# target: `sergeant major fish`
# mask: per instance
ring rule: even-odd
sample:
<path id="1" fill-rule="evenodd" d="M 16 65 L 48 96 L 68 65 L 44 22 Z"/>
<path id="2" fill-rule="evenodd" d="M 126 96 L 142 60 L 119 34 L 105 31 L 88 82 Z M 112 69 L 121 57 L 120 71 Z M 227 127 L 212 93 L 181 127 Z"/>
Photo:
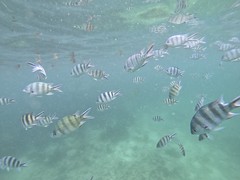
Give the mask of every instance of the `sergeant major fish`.
<path id="1" fill-rule="evenodd" d="M 171 140 L 175 137 L 176 133 L 172 133 L 174 134 L 164 136 L 161 138 L 160 139 L 157 144 L 156 146 L 157 148 L 161 148 L 165 146 L 171 141 L 173 141 Z"/>
<path id="2" fill-rule="evenodd" d="M 124 69 L 128 72 L 134 72 L 138 70 L 147 64 L 148 62 L 147 60 L 154 55 L 153 52 L 153 44 L 149 46 L 147 50 L 143 49 L 140 52 L 140 53 L 135 54 L 129 57 L 126 62 L 124 66 Z"/>
<path id="3" fill-rule="evenodd" d="M 41 112 L 36 115 L 32 114 L 34 113 L 29 113 L 22 115 L 22 118 L 21 119 L 23 127 L 27 130 L 28 129 L 33 127 L 31 126 L 37 125 L 37 121 L 38 121 L 44 117 L 41 116 L 45 113 L 43 111 Z"/>
<path id="4" fill-rule="evenodd" d="M 7 105 L 13 103 L 15 103 L 15 100 L 13 99 L 1 97 L 0 100 L 0 105 Z"/>
<path id="5" fill-rule="evenodd" d="M 117 98 L 117 96 L 118 96 L 120 95 L 120 91 L 107 91 L 105 92 L 100 94 L 97 99 L 97 103 L 106 103 L 111 101 Z"/>
<path id="6" fill-rule="evenodd" d="M 238 107 L 240 107 L 240 96 L 238 96 L 229 103 L 224 103 L 223 99 L 222 97 L 199 108 L 193 117 L 190 123 L 190 128 L 191 134 L 197 134 L 203 137 L 207 137 L 207 134 L 213 131 L 223 129 L 218 127 L 224 120 L 229 119 L 238 114 L 230 112 L 232 110 Z M 200 136 L 199 139 L 200 141 Z"/>
<path id="7" fill-rule="evenodd" d="M 94 66 L 90 64 L 90 62 L 86 63 L 84 63 L 78 64 L 73 67 L 71 71 L 71 76 L 73 76 L 77 77 L 82 75 L 87 72 L 88 69 L 94 67 Z"/>
<path id="8" fill-rule="evenodd" d="M 89 111 L 90 113 L 91 108 L 86 109 L 84 112 L 80 114 L 78 110 L 74 115 L 69 115 L 62 118 L 64 119 L 59 120 L 53 131 L 51 135 L 51 137 L 62 137 L 60 136 L 68 134 L 76 130 L 80 127 L 89 119 L 93 119 L 95 117 L 89 116 L 88 115 Z"/>
<path id="9" fill-rule="evenodd" d="M 26 86 L 23 90 L 23 92 L 30 94 L 32 96 L 50 95 L 53 95 L 53 91 L 63 92 L 59 89 L 62 86 L 60 85 L 54 85 L 51 83 L 38 82 L 34 82 Z"/>
<path id="10" fill-rule="evenodd" d="M 8 172 L 11 169 L 17 168 L 19 171 L 22 167 L 26 167 L 27 165 L 27 163 L 22 162 L 16 158 L 12 156 L 5 156 L 1 158 L 0 161 L 0 169 L 7 169 Z"/>

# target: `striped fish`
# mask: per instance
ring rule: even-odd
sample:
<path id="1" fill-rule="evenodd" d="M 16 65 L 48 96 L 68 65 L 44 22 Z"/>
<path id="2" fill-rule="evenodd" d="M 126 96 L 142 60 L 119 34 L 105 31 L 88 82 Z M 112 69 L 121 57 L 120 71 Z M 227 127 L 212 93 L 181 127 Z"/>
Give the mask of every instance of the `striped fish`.
<path id="1" fill-rule="evenodd" d="M 77 77 L 82 75 L 86 73 L 88 69 L 94 67 L 94 66 L 90 64 L 90 62 L 86 63 L 84 63 L 78 64 L 73 67 L 71 71 L 71 76 L 73 76 Z"/>
<path id="2" fill-rule="evenodd" d="M 133 78 L 133 83 L 135 84 L 139 84 L 144 82 L 144 78 L 139 76 Z"/>
<path id="3" fill-rule="evenodd" d="M 178 101 L 177 100 L 172 98 L 173 99 L 167 98 L 166 99 L 165 98 L 163 102 L 168 105 L 172 105 L 178 103 Z"/>
<path id="4" fill-rule="evenodd" d="M 58 118 L 54 113 L 53 115 L 45 116 L 44 116 L 36 121 L 36 125 L 42 127 L 48 127 L 52 122 L 53 124 L 53 121 L 58 119 Z"/>
<path id="5" fill-rule="evenodd" d="M 1 158 L 0 161 L 0 169 L 7 169 L 8 172 L 11 169 L 16 169 L 20 170 L 22 167 L 26 167 L 27 165 L 27 163 L 24 163 L 19 160 L 16 158 L 12 156 L 5 156 Z"/>
<path id="6" fill-rule="evenodd" d="M 22 115 L 21 121 L 23 126 L 26 130 L 33 127 L 35 125 L 37 125 L 37 122 L 44 117 L 41 116 L 45 113 L 43 111 L 41 112 L 36 115 L 32 114 L 34 113 L 29 113 Z"/>
<path id="7" fill-rule="evenodd" d="M 193 40 L 187 41 L 187 42 L 183 44 L 184 48 L 186 48 L 193 49 L 193 50 L 200 46 L 202 45 L 200 44 L 204 44 L 207 42 L 204 41 L 204 37 L 200 38 L 197 38 Z"/>
<path id="8" fill-rule="evenodd" d="M 154 50 L 153 53 L 153 57 L 156 61 L 159 57 L 160 58 L 166 57 L 164 56 L 169 54 L 166 49 L 157 49 L 159 50 Z"/>
<path id="9" fill-rule="evenodd" d="M 183 11 L 187 6 L 186 0 L 177 0 L 177 2 L 176 7 L 174 12 L 177 13 L 179 13 Z"/>
<path id="10" fill-rule="evenodd" d="M 239 61 L 240 59 L 240 48 L 238 49 L 233 49 L 225 52 L 223 56 L 222 57 L 222 61 Z"/>
<path id="11" fill-rule="evenodd" d="M 155 115 L 152 119 L 154 120 L 152 121 L 159 122 L 165 120 L 160 116 L 158 115 L 156 117 Z"/>
<path id="12" fill-rule="evenodd" d="M 94 80 L 108 79 L 109 76 L 110 75 L 105 72 L 101 70 L 97 69 L 92 69 L 94 70 L 91 70 L 87 72 L 89 76 L 93 77 Z"/>
<path id="13" fill-rule="evenodd" d="M 169 22 L 173 24 L 181 24 L 186 23 L 195 18 L 193 14 L 175 14 L 169 18 L 168 21 Z"/>
<path id="14" fill-rule="evenodd" d="M 116 99 L 116 97 L 120 95 L 120 91 L 107 91 L 103 93 L 102 93 L 98 96 L 97 103 L 106 103 L 111 101 L 115 99 Z"/>
<path id="15" fill-rule="evenodd" d="M 47 79 L 46 71 L 44 69 L 41 65 L 37 63 L 38 64 L 31 63 L 33 62 L 28 62 L 27 64 L 31 66 L 33 69 L 32 70 L 33 74 L 35 72 L 37 72 L 37 76 L 39 80 L 43 80 Z"/>
<path id="16" fill-rule="evenodd" d="M 23 92 L 28 93 L 26 94 L 30 94 L 30 96 L 34 96 L 49 95 L 53 95 L 53 91 L 63 92 L 59 89 L 62 86 L 60 85 L 54 85 L 51 83 L 38 82 L 34 82 L 26 86 L 23 90 Z"/>
<path id="17" fill-rule="evenodd" d="M 129 57 L 126 62 L 124 66 L 124 69 L 128 72 L 134 72 L 138 70 L 144 66 L 148 63 L 148 59 L 153 56 L 153 44 L 149 46 L 147 50 L 143 49 L 140 52 L 140 53 L 135 54 Z"/>
<path id="18" fill-rule="evenodd" d="M 224 103 L 223 98 L 222 96 L 218 99 L 203 106 L 199 109 L 198 110 L 192 118 L 190 125 L 190 128 L 191 134 L 196 134 L 200 135 L 210 133 L 208 132 L 219 130 L 223 128 L 219 127 L 221 128 L 218 127 L 225 119 L 229 119 L 238 114 L 230 112 L 234 109 L 240 106 L 240 96 L 238 96 L 229 103 Z"/>
<path id="19" fill-rule="evenodd" d="M 156 146 L 158 148 L 162 148 L 168 144 L 170 142 L 171 142 L 174 137 L 175 137 L 176 133 L 171 134 L 173 135 L 167 135 L 162 137 L 158 142 Z"/>
<path id="20" fill-rule="evenodd" d="M 178 143 L 178 145 L 182 155 L 185 156 L 186 156 L 185 150 L 184 146 L 180 143 Z"/>
<path id="21" fill-rule="evenodd" d="M 204 54 L 200 53 L 196 53 L 198 52 L 194 53 L 190 56 L 190 59 L 198 60 L 199 59 L 206 59 L 206 56 Z"/>
<path id="22" fill-rule="evenodd" d="M 80 127 L 89 119 L 93 119 L 95 117 L 89 116 L 88 115 L 89 111 L 90 113 L 91 108 L 87 108 L 89 109 L 85 110 L 81 115 L 78 110 L 75 114 L 71 115 L 69 115 L 62 118 L 64 119 L 59 120 L 53 131 L 51 135 L 51 137 L 55 138 L 56 137 L 60 137 L 64 135 L 68 134 L 76 130 Z"/>
<path id="23" fill-rule="evenodd" d="M 173 81 L 172 83 L 171 81 L 169 92 L 169 99 L 173 99 L 177 96 L 178 96 L 180 91 L 182 87 L 181 84 L 180 86 L 181 81 L 177 82 Z"/>
<path id="24" fill-rule="evenodd" d="M 197 111 L 203 106 L 204 100 L 204 96 L 201 96 L 197 103 L 196 104 L 195 108 L 193 109 L 196 111 Z"/>
<path id="25" fill-rule="evenodd" d="M 190 35 L 188 34 L 186 34 L 174 35 L 168 38 L 165 43 L 164 48 L 167 49 L 169 47 L 175 47 L 180 46 L 189 41 L 197 40 L 196 39 L 196 33 Z"/>
<path id="26" fill-rule="evenodd" d="M 105 111 L 109 109 L 110 107 L 111 106 L 105 103 L 104 104 L 100 104 L 97 106 L 97 110 L 103 112 L 101 111 Z"/>
<path id="27" fill-rule="evenodd" d="M 165 69 L 166 74 L 170 76 L 171 77 L 175 77 L 176 78 L 180 76 L 184 76 L 183 75 L 185 71 L 183 71 L 176 67 L 167 67 L 169 68 Z"/>
<path id="28" fill-rule="evenodd" d="M 13 99 L 1 97 L 0 100 L 0 105 L 8 105 L 12 103 L 15 103 L 15 100 Z"/>

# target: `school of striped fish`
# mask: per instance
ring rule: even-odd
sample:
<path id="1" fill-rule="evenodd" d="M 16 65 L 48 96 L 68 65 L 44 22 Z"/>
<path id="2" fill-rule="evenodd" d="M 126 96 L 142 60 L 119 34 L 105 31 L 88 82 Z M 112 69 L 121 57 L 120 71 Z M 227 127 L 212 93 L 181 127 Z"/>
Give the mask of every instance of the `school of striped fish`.
<path id="1" fill-rule="evenodd" d="M 137 72 L 141 73 L 141 69 L 144 68 L 155 59 L 159 61 L 170 55 L 176 49 L 184 51 L 189 50 L 193 53 L 188 59 L 197 60 L 207 60 L 208 58 L 205 52 L 207 43 L 204 36 L 196 32 L 180 32 L 167 37 L 163 42 L 145 43 L 140 51 L 128 54 L 128 58 L 123 61 L 121 69 L 124 73 L 133 74 Z M 198 136 L 198 140 L 202 141 L 206 139 L 211 139 L 212 133 L 223 129 L 222 124 L 228 119 L 230 119 L 239 114 L 231 112 L 240 106 L 240 96 L 236 97 L 231 101 L 227 103 L 223 101 L 223 95 L 214 101 L 211 97 L 211 102 L 204 104 L 207 97 L 201 96 L 198 100 L 193 108 L 194 112 L 192 117 L 189 121 L 190 129 L 190 134 Z M 27 112 L 20 117 L 23 129 L 28 130 L 39 127 L 49 128 L 53 124 L 54 127 L 49 135 L 51 138 L 60 138 L 64 136 L 69 136 L 79 130 L 82 125 L 95 122 L 90 119 L 98 118 L 88 115 L 91 112 L 92 106 L 84 110 L 80 110 L 77 108 L 75 113 L 70 113 L 61 118 L 52 112 L 45 114 L 45 112 Z M 29 99 L 33 96 L 40 98 L 43 96 L 50 96 L 56 93 L 63 93 L 61 86 L 67 86 L 67 84 L 50 83 L 44 82 L 48 79 L 47 73 L 43 65 L 39 62 L 25 62 L 32 69 L 32 73 L 36 76 L 36 81 L 26 85 L 21 91 L 29 95 Z M 172 65 L 163 67 L 159 63 L 154 69 L 160 74 L 169 78 L 170 82 L 166 89 L 166 98 L 159 102 L 170 106 L 182 103 L 179 98 L 184 90 L 184 76 L 189 72 L 185 72 L 184 67 L 179 67 Z M 73 66 L 69 71 L 70 75 L 77 79 L 83 76 L 87 76 L 97 81 L 107 81 L 112 77 L 104 70 L 97 67 L 89 59 Z M 213 47 L 217 48 L 223 55 L 218 59 L 222 63 L 236 62 L 240 60 L 240 41 L 238 37 L 232 37 L 226 43 L 220 40 L 213 43 Z M 99 93 L 96 97 L 96 110 L 102 113 L 111 111 L 111 103 L 118 101 L 120 98 L 124 99 L 124 95 L 121 93 L 121 89 L 111 89 L 111 87 L 105 87 L 106 90 Z M 189 25 L 191 22 L 199 20 L 194 15 L 186 12 L 188 6 L 186 0 L 176 0 L 176 5 L 172 15 L 168 18 L 167 22 L 175 26 L 182 25 Z M 157 142 L 156 148 L 160 149 L 164 149 L 171 144 L 176 144 L 182 156 L 186 156 L 185 146 L 180 141 L 176 133 L 162 134 L 160 139 Z M 8 170 L 13 169 L 20 169 L 28 166 L 28 163 L 23 162 L 12 156 L 5 156 L 0 159 L 0 168 Z M 96 30 L 90 19 L 86 24 L 82 24 L 81 26 L 75 25 L 74 28 L 90 32 Z M 132 84 L 140 86 L 148 80 L 143 75 L 137 75 L 132 78 Z M 7 97 L 0 97 L 0 106 L 10 105 L 19 103 L 15 99 Z M 85 0 L 79 1 L 70 1 L 65 3 L 66 6 L 74 7 L 81 6 L 81 7 L 90 2 Z M 151 30 L 152 32 L 164 34 L 167 30 L 164 24 Z M 161 115 L 156 115 L 151 118 L 154 122 L 168 121 Z M 205 74 L 204 78 L 209 79 L 211 74 Z"/>

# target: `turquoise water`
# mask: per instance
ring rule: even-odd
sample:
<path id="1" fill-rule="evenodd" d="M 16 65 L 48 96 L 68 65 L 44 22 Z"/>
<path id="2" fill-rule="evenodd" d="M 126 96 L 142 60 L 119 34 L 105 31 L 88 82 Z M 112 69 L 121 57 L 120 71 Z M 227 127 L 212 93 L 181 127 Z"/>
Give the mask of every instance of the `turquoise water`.
<path id="1" fill-rule="evenodd" d="M 0 170 L 0 180 L 10 180 L 14 179 L 23 180 L 33 179 L 40 180 L 88 180 L 93 176 L 93 180 L 120 180 L 124 179 L 135 180 L 156 179 L 171 180 L 190 180 L 194 179 L 223 180 L 229 179 L 236 180 L 240 178 L 239 170 L 240 166 L 239 115 L 223 123 L 224 130 L 211 133 L 214 139 L 199 142 L 197 136 L 191 135 L 189 125 L 194 112 L 194 107 L 200 94 L 206 95 L 205 103 L 213 101 L 223 95 L 225 101 L 229 102 L 240 94 L 240 85 L 239 62 L 220 62 L 223 52 L 218 50 L 214 42 L 219 40 L 226 42 L 232 37 L 240 37 L 240 10 L 239 1 L 235 0 L 197 0 L 188 0 L 189 5 L 185 12 L 193 13 L 198 19 L 198 25 L 183 24 L 174 26 L 166 21 L 174 10 L 176 4 L 176 0 L 148 1 L 139 0 L 123 1 L 101 0 L 84 1 L 78 6 L 68 5 L 70 1 L 60 0 L 41 0 L 37 1 L 29 0 L 0 0 L 0 30 L 1 34 L 0 43 L 1 48 L 0 61 L 0 69 L 1 97 L 15 98 L 16 103 L 0 107 L 0 157 L 10 155 L 28 163 L 28 167 L 22 168 L 20 172 L 14 169 L 9 172 L 5 170 Z M 154 49 L 160 49 L 168 37 L 177 34 L 196 33 L 205 38 L 207 49 L 203 52 L 207 59 L 199 60 L 190 60 L 191 50 L 182 48 L 171 48 L 166 56 L 157 61 L 151 59 L 147 65 L 133 73 L 125 72 L 123 66 L 128 57 L 138 52 L 149 44 L 154 43 Z M 73 133 L 57 139 L 50 138 L 56 122 L 46 128 L 34 127 L 26 131 L 21 124 L 21 116 L 26 113 L 31 112 L 37 113 L 43 111 L 47 114 L 55 113 L 60 118 L 74 113 L 78 110 L 81 112 L 92 106 L 90 114 L 94 117 Z M 55 84 L 62 84 L 62 93 L 56 92 L 53 96 L 31 97 L 21 91 L 25 86 L 37 80 L 27 62 L 36 62 L 39 58 L 48 75 L 46 82 L 51 82 Z M 169 93 L 162 90 L 172 81 L 166 74 L 159 72 L 154 69 L 157 64 L 165 67 L 176 66 L 185 71 L 184 76 L 180 78 L 183 87 L 178 97 L 179 103 L 171 106 L 162 103 Z M 110 74 L 109 79 L 96 81 L 87 75 L 77 78 L 70 77 L 70 73 L 73 66 L 89 59 L 98 68 L 103 70 Z M 111 108 L 107 111 L 101 112 L 97 111 L 96 100 L 99 94 L 110 90 L 120 90 L 122 95 L 110 103 Z M 156 144 L 161 137 L 173 133 L 177 133 L 176 137 L 183 145 L 186 151 L 186 157 L 182 156 L 178 147 L 172 142 L 162 149 L 157 149 Z M 162 24 L 166 26 L 167 31 L 163 33 L 157 33 L 151 32 L 151 28 Z M 84 26 L 89 19 L 94 28 L 91 32 L 77 27 Z M 145 77 L 143 84 L 133 84 L 132 79 L 137 76 Z M 152 117 L 159 115 L 165 120 L 160 122 L 153 122 Z M 71 59 L 74 51 L 76 63 Z M 211 76 L 205 79 L 206 74 Z M 239 112 L 240 108 L 233 111 Z"/>

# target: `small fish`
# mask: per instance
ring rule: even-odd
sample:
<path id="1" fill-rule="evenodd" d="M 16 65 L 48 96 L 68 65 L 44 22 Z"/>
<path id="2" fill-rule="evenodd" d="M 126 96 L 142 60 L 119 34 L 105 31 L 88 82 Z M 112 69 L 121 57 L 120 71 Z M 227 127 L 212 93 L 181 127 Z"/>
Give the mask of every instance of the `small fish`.
<path id="1" fill-rule="evenodd" d="M 117 96 L 121 95 L 120 94 L 120 91 L 119 90 L 117 91 L 107 91 L 103 93 L 100 94 L 97 99 L 97 103 L 106 103 L 111 101 L 117 98 Z"/>
<path id="2" fill-rule="evenodd" d="M 157 65 L 153 68 L 157 71 L 165 71 L 164 67 L 160 66 L 161 65 Z"/>
<path id="3" fill-rule="evenodd" d="M 204 44 L 207 42 L 204 41 L 204 37 L 200 38 L 196 38 L 192 40 L 188 41 L 183 44 L 184 48 L 193 49 L 194 50 L 198 47 L 202 45 L 200 44 Z"/>
<path id="4" fill-rule="evenodd" d="M 126 62 L 124 66 L 124 69 L 128 72 L 134 72 L 138 70 L 144 66 L 148 63 L 148 59 L 153 56 L 153 44 L 149 46 L 147 50 L 143 49 L 140 52 L 140 53 L 135 54 L 129 57 Z"/>
<path id="5" fill-rule="evenodd" d="M 163 102 L 168 105 L 173 105 L 179 102 L 177 100 L 172 98 L 173 99 L 167 98 L 166 99 L 165 98 Z"/>
<path id="6" fill-rule="evenodd" d="M 105 103 L 104 104 L 100 104 L 97 106 L 97 110 L 103 112 L 101 111 L 105 111 L 109 109 L 110 107 L 111 106 Z"/>
<path id="7" fill-rule="evenodd" d="M 166 57 L 164 56 L 169 54 L 166 49 L 161 49 L 163 48 L 156 50 L 153 51 L 153 58 L 156 59 Z"/>
<path id="8" fill-rule="evenodd" d="M 133 83 L 135 84 L 139 84 L 144 82 L 144 78 L 139 76 L 133 78 Z"/>
<path id="9" fill-rule="evenodd" d="M 2 97 L 0 99 L 0 105 L 8 105 L 16 102 L 15 101 L 14 99 L 13 99 Z"/>
<path id="10" fill-rule="evenodd" d="M 224 120 L 232 118 L 234 116 L 239 115 L 230 111 L 234 109 L 240 107 L 240 96 L 238 96 L 229 103 L 225 103 L 223 100 L 223 97 L 220 97 L 220 98 L 201 107 L 198 110 L 192 118 L 191 122 L 190 123 L 190 128 L 191 134 L 196 134 L 200 135 L 203 134 L 207 134 L 210 132 L 222 129 L 220 126 L 220 128 L 218 127 Z"/>
<path id="11" fill-rule="evenodd" d="M 180 143 L 177 143 L 181 152 L 182 155 L 185 156 L 186 156 L 185 150 L 184 146 Z"/>
<path id="12" fill-rule="evenodd" d="M 196 111 L 197 111 L 203 106 L 204 102 L 204 96 L 201 96 L 196 105 L 194 109 Z"/>
<path id="13" fill-rule="evenodd" d="M 45 116 L 44 116 L 36 121 L 36 125 L 42 127 L 48 127 L 52 122 L 53 124 L 53 121 L 58 119 L 58 118 L 54 113 L 53 115 Z"/>
<path id="14" fill-rule="evenodd" d="M 178 67 L 167 67 L 169 68 L 165 69 L 166 74 L 167 74 L 171 77 L 175 77 L 176 78 L 182 76 L 183 76 L 183 75 L 185 71 L 180 70 Z"/>
<path id="15" fill-rule="evenodd" d="M 87 71 L 87 74 L 92 77 L 93 77 L 94 80 L 108 79 L 109 76 L 110 75 L 105 72 L 101 70 L 95 69 Z"/>
<path id="16" fill-rule="evenodd" d="M 150 32 L 163 34 L 163 33 L 167 32 L 167 28 L 165 24 L 162 24 L 157 26 L 153 26 L 150 28 Z"/>
<path id="17" fill-rule="evenodd" d="M 31 66 L 33 68 L 32 71 L 32 72 L 36 73 L 34 72 L 37 72 L 38 80 L 43 80 L 47 79 L 46 71 L 44 69 L 39 63 L 35 64 L 31 62 L 26 63 Z"/>
<path id="18" fill-rule="evenodd" d="M 206 56 L 204 54 L 200 53 L 193 53 L 190 57 L 190 59 L 196 59 L 194 60 L 202 59 L 206 59 Z"/>
<path id="19" fill-rule="evenodd" d="M 186 0 L 177 0 L 177 2 L 176 7 L 174 12 L 177 13 L 179 13 L 183 11 L 187 6 Z"/>
<path id="20" fill-rule="evenodd" d="M 177 25 L 189 22 L 190 21 L 195 18 L 193 14 L 183 14 L 179 13 L 181 14 L 175 14 L 168 19 L 168 23 L 169 22 L 173 24 L 177 24 Z"/>
<path id="21" fill-rule="evenodd" d="M 231 49 L 233 50 L 226 51 L 222 57 L 222 61 L 239 61 L 240 59 L 240 49 Z"/>
<path id="22" fill-rule="evenodd" d="M 162 148 L 168 144 L 170 142 L 171 142 L 174 137 L 175 137 L 176 133 L 171 134 L 173 135 L 168 135 L 164 136 L 161 138 L 160 139 L 157 144 L 156 147 L 158 148 Z"/>
<path id="23" fill-rule="evenodd" d="M 62 119 L 57 122 L 57 124 L 54 129 L 51 135 L 51 137 L 55 138 L 56 137 L 60 137 L 64 135 L 68 134 L 76 130 L 80 127 L 89 119 L 93 119 L 95 117 L 89 116 L 88 115 L 89 111 L 90 113 L 91 108 L 90 107 L 82 113 L 80 115 L 78 110 L 75 114 L 66 116 L 62 118 Z"/>
<path id="24" fill-rule="evenodd" d="M 158 115 L 156 117 L 155 115 L 152 119 L 154 120 L 152 121 L 159 122 L 165 120 L 160 116 Z"/>
<path id="25" fill-rule="evenodd" d="M 12 156 L 5 156 L 1 158 L 0 161 L 0 169 L 7 169 L 8 172 L 11 169 L 15 169 L 15 168 L 19 170 L 23 167 L 26 167 L 27 165 L 27 163 L 24 163 L 19 160 L 16 158 Z"/>
<path id="26" fill-rule="evenodd" d="M 34 113 L 29 113 L 22 115 L 21 121 L 23 126 L 26 130 L 33 127 L 33 126 L 38 124 L 36 123 L 41 119 L 43 119 L 43 116 L 41 116 L 45 113 L 43 111 L 41 112 L 36 115 L 32 114 Z"/>
<path id="27" fill-rule="evenodd" d="M 54 85 L 51 83 L 38 82 L 34 82 L 26 86 L 23 90 L 23 92 L 24 92 L 30 95 L 30 96 L 34 96 L 49 95 L 53 95 L 53 91 L 62 92 L 59 88 L 62 86 L 60 85 Z"/>
<path id="28" fill-rule="evenodd" d="M 86 63 L 84 63 L 78 64 L 73 67 L 71 71 L 71 76 L 79 77 L 80 76 L 84 74 L 89 70 L 87 69 L 94 67 L 94 66 L 90 64 L 90 62 Z"/>
<path id="29" fill-rule="evenodd" d="M 182 87 L 181 84 L 180 86 L 181 81 L 177 82 L 173 81 L 170 83 L 169 95 L 169 99 L 173 99 L 177 96 L 178 96 L 180 91 Z"/>
<path id="30" fill-rule="evenodd" d="M 186 34 L 174 35 L 168 38 L 165 43 L 164 48 L 167 49 L 169 47 L 175 47 L 180 46 L 189 41 L 193 41 L 196 40 L 196 36 L 197 34 L 196 33 L 189 35 L 190 34 Z"/>
<path id="31" fill-rule="evenodd" d="M 228 43 L 220 43 L 218 46 L 220 51 L 227 51 L 232 49 L 236 47 L 235 45 Z"/>

